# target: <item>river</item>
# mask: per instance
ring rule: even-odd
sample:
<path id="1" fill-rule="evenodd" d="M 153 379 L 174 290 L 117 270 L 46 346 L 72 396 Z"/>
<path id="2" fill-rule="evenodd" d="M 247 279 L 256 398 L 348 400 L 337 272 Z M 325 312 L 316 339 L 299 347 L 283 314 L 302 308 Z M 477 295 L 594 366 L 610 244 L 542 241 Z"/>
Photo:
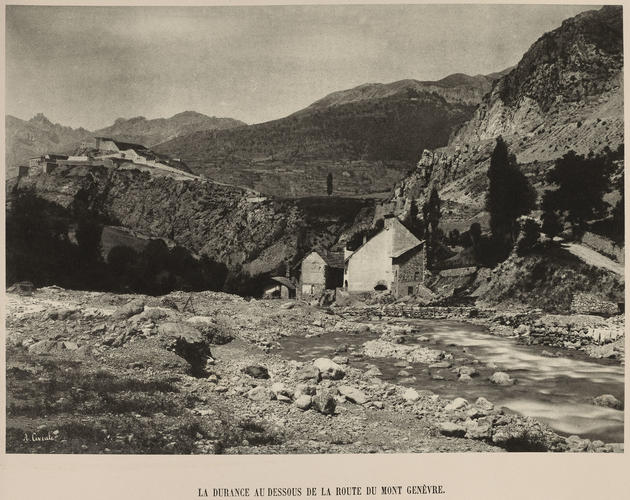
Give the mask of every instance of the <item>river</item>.
<path id="1" fill-rule="evenodd" d="M 516 339 L 493 336 L 484 327 L 453 321 L 403 319 L 388 323 L 412 327 L 412 333 L 405 339 L 405 344 L 418 344 L 453 354 L 453 367 L 436 369 L 423 364 L 411 364 L 388 358 L 364 358 L 360 356 L 361 347 L 366 341 L 378 338 L 379 334 L 368 332 L 360 334 L 330 333 L 307 338 L 294 336 L 282 340 L 282 352 L 286 358 L 307 361 L 320 357 L 333 357 L 340 346 L 346 346 L 351 367 L 364 368 L 369 364 L 377 366 L 383 374 L 381 378 L 390 382 L 420 389 L 428 389 L 446 398 L 462 397 L 472 401 L 481 396 L 517 414 L 533 417 L 545 423 L 562 435 L 576 434 L 584 438 L 599 439 L 605 442 L 623 442 L 623 411 L 592 405 L 592 399 L 603 394 L 611 394 L 624 401 L 624 368 L 617 361 L 589 359 L 583 352 L 518 344 Z M 480 372 L 468 383 L 459 382 L 452 368 L 464 365 L 472 365 Z M 505 371 L 518 381 L 514 386 L 497 386 L 487 380 L 495 371 Z"/>

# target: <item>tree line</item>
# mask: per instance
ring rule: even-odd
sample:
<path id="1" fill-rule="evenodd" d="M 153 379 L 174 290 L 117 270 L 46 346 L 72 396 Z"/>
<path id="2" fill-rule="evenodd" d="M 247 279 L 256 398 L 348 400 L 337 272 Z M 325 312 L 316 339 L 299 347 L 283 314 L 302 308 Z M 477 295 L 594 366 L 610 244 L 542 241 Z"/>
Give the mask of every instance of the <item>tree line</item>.
<path id="1" fill-rule="evenodd" d="M 416 201 L 412 200 L 409 212 L 403 222 L 416 236 L 427 241 L 427 264 L 433 268 L 444 256 L 444 245 L 472 247 L 476 261 L 482 265 L 491 267 L 506 259 L 513 250 L 521 255 L 538 246 L 542 232 L 551 238 L 560 234 L 571 239 L 579 239 L 588 228 L 612 239 L 620 246 L 624 241 L 624 178 L 623 173 L 611 182 L 615 160 L 623 159 L 623 145 L 615 153 L 608 148 L 598 155 L 591 153 L 585 156 L 570 151 L 556 161 L 546 175 L 546 180 L 551 187 L 544 192 L 540 205 L 542 212 L 540 221 L 530 215 L 538 206 L 537 194 L 528 178 L 521 170 L 514 155 L 509 152 L 508 146 L 502 137 L 498 137 L 490 159 L 485 207 L 490 217 L 490 234 L 482 234 L 480 223 L 473 223 L 468 230 L 462 233 L 455 229 L 446 234 L 439 228 L 441 213 L 441 202 L 437 188 L 433 186 L 420 214 Z M 611 208 L 603 197 L 613 189 L 620 194 Z"/>

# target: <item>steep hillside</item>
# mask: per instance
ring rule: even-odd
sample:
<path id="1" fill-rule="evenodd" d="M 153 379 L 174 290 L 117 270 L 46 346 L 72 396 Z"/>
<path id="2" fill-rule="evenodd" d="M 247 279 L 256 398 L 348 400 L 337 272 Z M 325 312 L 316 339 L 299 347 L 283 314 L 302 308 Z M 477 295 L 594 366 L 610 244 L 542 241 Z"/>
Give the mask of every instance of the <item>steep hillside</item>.
<path id="1" fill-rule="evenodd" d="M 471 117 L 476 105 L 491 86 L 491 77 L 453 75 L 437 82 L 400 81 L 389 84 L 367 84 L 348 90 L 334 93 L 283 119 L 230 130 L 193 133 L 159 145 L 157 150 L 183 159 L 196 172 L 217 180 L 255 188 L 267 194 L 301 196 L 325 194 L 327 172 L 332 172 L 338 180 L 336 194 L 357 195 L 386 191 L 416 162 L 423 149 L 444 146 L 453 131 Z"/>
<path id="2" fill-rule="evenodd" d="M 503 136 L 525 172 L 540 191 L 545 187 L 544 173 L 554 160 L 570 150 L 583 154 L 603 151 L 606 147 L 615 152 L 623 143 L 623 68 L 622 7 L 609 6 L 586 12 L 563 22 L 559 28 L 544 35 L 532 45 L 515 68 L 498 80 L 476 109 L 474 116 L 455 132 L 446 147 L 425 151 L 419 157 L 418 168 L 398 186 L 394 203 L 402 212 L 409 206 L 409 199 L 423 196 L 428 185 L 438 184 L 443 199 L 480 210 L 483 206 L 487 182 L 486 172 L 496 137 Z"/>
<path id="3" fill-rule="evenodd" d="M 298 257 L 298 253 L 317 245 L 328 247 L 336 241 L 338 234 L 352 226 L 357 217 L 371 217 L 370 203 L 359 200 L 325 200 L 324 204 L 316 200 L 303 200 L 299 205 L 291 201 L 266 200 L 247 190 L 206 181 L 186 181 L 154 176 L 135 170 L 113 170 L 100 167 L 59 167 L 51 174 L 20 178 L 11 195 L 30 190 L 38 197 L 64 210 L 68 217 L 83 213 L 90 213 L 106 224 L 126 227 L 143 235 L 155 238 L 165 238 L 199 255 L 204 254 L 232 268 L 240 266 L 254 274 L 273 270 L 283 263 L 291 263 Z"/>
<path id="4" fill-rule="evenodd" d="M 224 118 L 212 117 L 192 111 L 186 111 L 175 115 L 169 118 L 147 119 L 141 116 L 129 119 L 119 118 L 111 126 L 95 131 L 95 135 L 100 135 L 108 137 L 114 137 L 119 140 L 143 144 L 149 147 L 183 135 L 198 131 L 227 129 L 247 125 L 243 122 L 230 118 Z"/>
<path id="5" fill-rule="evenodd" d="M 17 175 L 16 167 L 27 162 L 30 157 L 36 156 L 46 153 L 61 153 L 66 152 L 82 141 L 91 139 L 92 133 L 84 128 L 74 129 L 50 122 L 43 114 L 39 113 L 31 119 L 27 121 L 9 115 L 5 115 L 6 139 L 5 149 L 6 173 L 6 178 L 11 178 Z"/>

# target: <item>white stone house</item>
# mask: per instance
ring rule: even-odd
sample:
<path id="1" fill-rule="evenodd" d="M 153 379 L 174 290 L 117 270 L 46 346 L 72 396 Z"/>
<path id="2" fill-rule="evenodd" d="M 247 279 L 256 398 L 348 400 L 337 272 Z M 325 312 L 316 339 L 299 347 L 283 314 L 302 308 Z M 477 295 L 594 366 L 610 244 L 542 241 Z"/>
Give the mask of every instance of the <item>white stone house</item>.
<path id="1" fill-rule="evenodd" d="M 424 283 L 426 262 L 425 247 L 425 242 L 418 239 L 396 218 L 388 215 L 384 220 L 384 226 L 381 231 L 354 251 L 346 254 L 344 270 L 344 288 L 351 292 L 390 291 L 394 296 L 399 297 L 415 293 L 420 285 Z"/>

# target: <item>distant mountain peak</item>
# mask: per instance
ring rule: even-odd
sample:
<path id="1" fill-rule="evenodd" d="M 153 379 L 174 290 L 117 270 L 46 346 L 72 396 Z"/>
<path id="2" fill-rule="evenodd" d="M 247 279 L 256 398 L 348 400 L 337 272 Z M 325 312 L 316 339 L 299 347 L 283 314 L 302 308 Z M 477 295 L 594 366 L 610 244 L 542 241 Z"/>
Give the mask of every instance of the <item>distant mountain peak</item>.
<path id="1" fill-rule="evenodd" d="M 41 111 L 32 117 L 29 121 L 32 123 L 39 123 L 43 124 L 50 125 L 52 126 L 53 124 Z"/>

